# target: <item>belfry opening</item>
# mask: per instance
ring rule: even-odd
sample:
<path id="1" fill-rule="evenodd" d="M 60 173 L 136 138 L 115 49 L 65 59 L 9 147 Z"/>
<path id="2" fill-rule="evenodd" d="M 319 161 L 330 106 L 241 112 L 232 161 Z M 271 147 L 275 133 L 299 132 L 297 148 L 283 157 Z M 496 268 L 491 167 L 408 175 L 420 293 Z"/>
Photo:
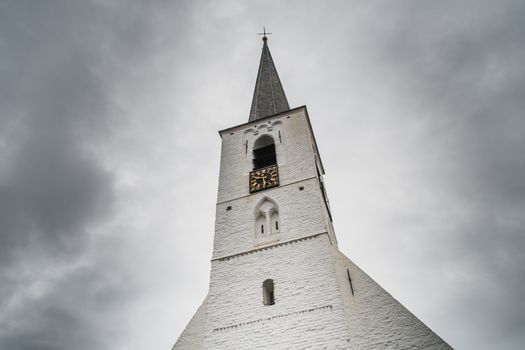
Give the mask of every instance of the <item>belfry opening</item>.
<path id="1" fill-rule="evenodd" d="M 274 139 L 268 135 L 263 135 L 255 141 L 253 151 L 253 170 L 255 170 L 269 166 L 277 164 L 276 152 Z"/>

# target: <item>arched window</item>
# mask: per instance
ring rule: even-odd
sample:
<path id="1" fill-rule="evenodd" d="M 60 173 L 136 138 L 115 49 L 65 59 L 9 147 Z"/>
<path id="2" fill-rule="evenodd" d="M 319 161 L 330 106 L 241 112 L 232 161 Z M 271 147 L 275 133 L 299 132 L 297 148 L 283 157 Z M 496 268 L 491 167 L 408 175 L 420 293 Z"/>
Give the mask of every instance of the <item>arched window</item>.
<path id="1" fill-rule="evenodd" d="M 263 286 L 263 301 L 264 305 L 273 305 L 275 304 L 274 293 L 274 283 L 272 279 L 268 279 L 263 282 L 262 288 Z"/>
<path id="2" fill-rule="evenodd" d="M 274 139 L 268 135 L 263 135 L 255 141 L 253 151 L 253 170 L 254 170 L 277 164 Z"/>
<path id="3" fill-rule="evenodd" d="M 280 226 L 279 219 L 279 212 L 277 204 L 271 199 L 265 197 L 259 204 L 256 208 L 255 217 L 255 229 L 256 237 L 260 239 L 275 234 L 279 233 Z"/>

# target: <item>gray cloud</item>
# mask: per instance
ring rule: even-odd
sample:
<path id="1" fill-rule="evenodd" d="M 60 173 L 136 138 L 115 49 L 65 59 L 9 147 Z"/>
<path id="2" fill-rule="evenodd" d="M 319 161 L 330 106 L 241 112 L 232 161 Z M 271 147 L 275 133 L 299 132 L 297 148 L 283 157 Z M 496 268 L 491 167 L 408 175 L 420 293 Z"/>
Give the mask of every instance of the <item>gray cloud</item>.
<path id="1" fill-rule="evenodd" d="M 524 304 L 518 301 L 525 292 L 524 218 L 525 208 L 525 157 L 522 150 L 525 144 L 525 124 L 523 120 L 525 84 L 523 65 L 525 51 L 521 43 L 525 27 L 520 19 L 525 12 L 525 7 L 518 3 L 491 4 L 467 2 L 461 4 L 399 3 L 387 5 L 382 24 L 370 23 L 368 29 L 372 43 L 367 51 L 368 65 L 378 69 L 382 77 L 380 90 L 390 92 L 390 98 L 395 99 L 391 117 L 382 116 L 375 125 L 403 129 L 404 138 L 390 139 L 391 147 L 402 150 L 410 164 L 401 183 L 404 194 L 410 201 L 419 202 L 419 207 L 406 203 L 411 212 L 407 223 L 394 223 L 402 232 L 411 226 L 421 233 L 417 235 L 405 233 L 410 239 L 399 254 L 421 250 L 428 255 L 424 259 L 426 272 L 438 272 L 436 279 L 442 278 L 440 285 L 449 290 L 451 301 L 447 308 L 457 310 L 449 330 L 452 344 L 460 348 L 520 348 L 525 340 L 518 330 L 525 327 Z M 465 331 L 462 325 L 469 324 L 474 334 L 483 329 L 492 329 L 474 339 L 461 339 Z M 461 334 L 454 335 L 453 327 L 457 328 Z M 401 214 L 396 210 L 389 215 L 395 216 Z M 449 312 L 443 318 L 453 318 Z M 502 327 L 492 328 L 495 322 Z"/>
<path id="2" fill-rule="evenodd" d="M 82 252 L 84 259 L 68 259 L 58 264 L 51 261 L 48 256 L 37 257 L 26 254 L 23 258 L 38 260 L 40 264 L 34 263 L 24 264 L 26 268 L 31 267 L 29 272 L 17 271 L 16 295 L 12 296 L 3 310 L 4 317 L 0 321 L 1 332 L 0 344 L 3 348 L 22 349 L 65 349 L 69 348 L 90 349 L 96 348 L 113 349 L 120 348 L 121 341 L 125 335 L 123 330 L 126 322 L 122 309 L 129 307 L 129 302 L 135 298 L 136 280 L 126 267 L 122 265 L 122 257 L 117 253 L 122 242 L 104 240 L 96 244 L 96 253 Z"/>
<path id="3" fill-rule="evenodd" d="M 142 45 L 140 39 L 125 30 L 143 32 L 140 26 L 127 26 L 120 32 L 110 29 L 109 25 L 118 25 L 118 12 L 93 3 L 72 5 L 65 2 L 43 3 L 20 3 L 2 4 L 1 39 L 3 58 L 1 64 L 2 78 L 1 93 L 0 143 L 2 168 L 0 172 L 0 280 L 0 347 L 14 349 L 72 349 L 113 348 L 108 344 L 118 344 L 119 315 L 133 284 L 133 279 L 120 280 L 129 269 L 118 262 L 118 254 L 105 252 L 92 231 L 112 217 L 116 203 L 115 176 L 98 158 L 96 145 L 110 135 L 115 103 L 110 99 L 111 79 L 118 67 L 104 53 L 108 48 L 132 59 L 131 53 Z"/>

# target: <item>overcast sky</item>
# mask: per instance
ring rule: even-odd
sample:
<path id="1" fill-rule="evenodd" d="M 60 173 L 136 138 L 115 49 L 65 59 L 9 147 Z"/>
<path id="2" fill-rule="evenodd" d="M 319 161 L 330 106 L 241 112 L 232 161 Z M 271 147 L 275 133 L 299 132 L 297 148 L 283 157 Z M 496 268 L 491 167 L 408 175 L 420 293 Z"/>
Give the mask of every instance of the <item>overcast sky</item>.
<path id="1" fill-rule="evenodd" d="M 262 44 L 257 34 L 264 24 L 271 33 L 269 45 L 291 107 L 307 105 L 326 171 L 326 183 L 340 249 L 439 335 L 457 349 L 524 349 L 525 339 L 525 3 L 519 1 L 149 1 L 6 1 L 0 1 L 0 349 L 18 350 L 170 349 L 207 292 L 212 245 L 220 145 L 217 130 L 247 122 Z"/>

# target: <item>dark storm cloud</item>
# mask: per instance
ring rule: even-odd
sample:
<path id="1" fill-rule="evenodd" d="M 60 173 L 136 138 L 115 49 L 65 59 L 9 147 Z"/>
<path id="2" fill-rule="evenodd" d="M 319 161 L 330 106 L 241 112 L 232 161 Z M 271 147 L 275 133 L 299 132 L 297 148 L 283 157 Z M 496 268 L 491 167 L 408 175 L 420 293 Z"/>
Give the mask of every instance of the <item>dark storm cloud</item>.
<path id="1" fill-rule="evenodd" d="M 4 4 L 2 10 L 2 47 L 3 51 L 2 72 L 2 114 L 3 168 L 1 174 L 1 206 L 3 233 L 2 257 L 6 258 L 9 252 L 13 253 L 19 245 L 25 245 L 31 236 L 53 245 L 78 238 L 92 217 L 111 208 L 111 175 L 103 170 L 85 151 L 82 144 L 84 138 L 95 132 L 108 133 L 105 127 L 108 104 L 100 78 L 90 71 L 89 65 L 95 63 L 82 52 L 83 35 L 73 35 L 64 22 L 54 20 L 62 14 L 58 6 L 55 13 L 49 6 L 32 6 L 30 11 L 20 4 Z M 61 15 L 68 18 L 67 13 Z"/>
<path id="2" fill-rule="evenodd" d="M 60 273 L 33 271 L 29 277 L 22 271 L 17 271 L 18 285 L 24 288 L 18 288 L 17 293 L 3 310 L 3 315 L 6 319 L 0 320 L 0 347 L 8 349 L 107 349 L 120 348 L 119 343 L 126 320 L 122 314 L 122 309 L 129 306 L 129 301 L 133 299 L 136 288 L 135 281 L 129 270 L 122 266 L 122 257 L 118 252 L 122 242 L 107 240 L 95 245 L 96 254 L 87 257 L 87 262 L 78 263 L 70 260 L 73 266 L 62 265 L 53 267 L 53 270 L 59 269 Z M 45 271 L 49 262 L 49 258 L 45 258 L 39 268 Z"/>
<path id="3" fill-rule="evenodd" d="M 82 236 L 85 227 L 90 221 L 110 211 L 112 198 L 111 175 L 100 167 L 93 158 L 83 148 L 82 142 L 98 129 L 101 134 L 108 133 L 105 127 L 106 103 L 100 84 L 87 70 L 83 59 L 62 52 L 64 62 L 42 68 L 51 75 L 42 79 L 28 66 L 25 77 L 19 75 L 15 85 L 27 89 L 13 113 L 4 112 L 4 124 L 5 156 L 0 193 L 0 216 L 3 228 L 2 243 L 2 257 L 7 259 L 9 254 L 15 252 L 18 245 L 26 245 L 28 240 L 33 238 L 61 250 Z M 39 52 L 28 51 L 19 54 L 26 56 L 39 56 Z"/>
<path id="4" fill-rule="evenodd" d="M 88 285 L 98 278 L 78 271 L 64 283 L 47 279 L 35 272 L 48 266 L 28 266 L 33 272 L 29 281 L 25 281 L 24 260 L 45 257 L 48 265 L 74 264 L 76 256 L 81 255 L 89 242 L 88 231 L 91 225 L 107 215 L 112 209 L 112 176 L 82 147 L 85 138 L 96 133 L 107 133 L 105 126 L 108 105 L 100 79 L 89 69 L 93 62 L 82 47 L 83 34 L 71 32 L 72 26 L 60 21 L 60 17 L 73 19 L 59 7 L 42 6 L 17 3 L 2 4 L 2 63 L 1 103 L 2 107 L 0 138 L 2 146 L 2 167 L 0 175 L 0 274 L 2 282 L 1 293 L 0 347 L 14 349 L 65 349 L 79 343 L 85 349 L 99 347 L 89 335 L 92 330 L 75 307 L 65 306 L 64 301 L 78 296 L 78 301 L 87 299 L 70 287 Z M 23 300 L 23 305 L 16 304 L 38 279 L 50 283 L 45 294 Z"/>
<path id="5" fill-rule="evenodd" d="M 112 81 L 154 44 L 147 22 L 139 20 L 149 7 L 129 4 L 123 16 L 116 3 L 25 2 L 21 1 L 0 4 L 0 76 L 0 282 L 0 349 L 109 349 L 117 345 L 118 319 L 113 316 L 133 293 L 133 279 L 120 280 L 128 271 L 120 262 L 115 250 L 106 253 L 90 232 L 111 217 L 115 205 L 114 175 L 98 159 L 97 148 L 111 133 L 111 120 L 118 109 L 111 99 Z"/>

